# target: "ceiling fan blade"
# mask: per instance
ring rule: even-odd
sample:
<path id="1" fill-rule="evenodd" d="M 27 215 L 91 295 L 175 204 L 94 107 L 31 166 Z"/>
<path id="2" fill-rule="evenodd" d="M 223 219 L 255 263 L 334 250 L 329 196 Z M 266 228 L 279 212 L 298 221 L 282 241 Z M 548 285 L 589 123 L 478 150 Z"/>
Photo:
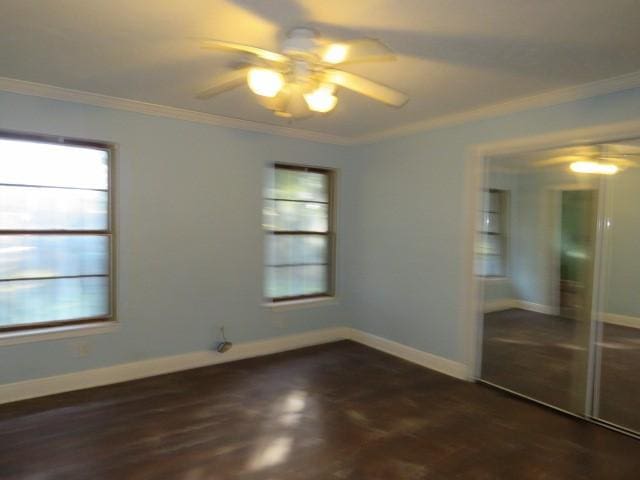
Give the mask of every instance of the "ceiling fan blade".
<path id="1" fill-rule="evenodd" d="M 257 47 L 237 43 L 218 40 L 204 40 L 201 47 L 205 49 L 219 50 L 234 51 L 248 53 L 256 56 L 262 59 L 273 62 L 282 63 L 286 62 L 290 59 L 287 56 Z"/>
<path id="2" fill-rule="evenodd" d="M 628 141 L 613 143 L 607 143 L 601 145 L 604 150 L 613 151 L 617 153 L 640 153 L 640 142 L 636 141 Z"/>
<path id="3" fill-rule="evenodd" d="M 225 91 L 235 88 L 246 82 L 247 73 L 251 67 L 245 67 L 239 69 L 233 70 L 225 73 L 217 77 L 214 81 L 213 85 L 205 90 L 197 94 L 195 98 L 202 99 L 207 99 Z"/>
<path id="4" fill-rule="evenodd" d="M 327 69 L 325 72 L 325 81 L 351 90 L 392 106 L 401 107 L 408 101 L 409 97 L 405 94 L 391 88 L 351 73 L 335 69 Z"/>
<path id="5" fill-rule="evenodd" d="M 600 158 L 605 161 L 614 163 L 620 167 L 626 168 L 631 167 L 635 167 L 639 166 L 638 162 L 628 158 L 624 158 L 613 156 L 604 156 Z"/>
<path id="6" fill-rule="evenodd" d="M 324 45 L 320 48 L 318 54 L 324 62 L 332 64 L 343 64 L 374 61 L 391 61 L 396 59 L 395 55 L 391 49 L 378 40 L 371 38 L 363 38 L 341 42 L 336 42 Z"/>
<path id="7" fill-rule="evenodd" d="M 548 167 L 560 165 L 582 160 L 586 159 L 580 156 L 570 155 L 565 155 L 563 156 L 555 156 L 531 162 L 531 166 L 536 167 Z"/>
<path id="8" fill-rule="evenodd" d="M 567 165 L 574 162 L 585 161 L 596 161 L 594 162 L 602 161 L 614 163 L 622 168 L 637 166 L 637 162 L 626 158 L 614 155 L 604 155 L 600 156 L 588 155 L 563 155 L 559 156 L 555 156 L 531 162 L 531 166 L 540 168 L 551 167 L 562 165 Z"/>

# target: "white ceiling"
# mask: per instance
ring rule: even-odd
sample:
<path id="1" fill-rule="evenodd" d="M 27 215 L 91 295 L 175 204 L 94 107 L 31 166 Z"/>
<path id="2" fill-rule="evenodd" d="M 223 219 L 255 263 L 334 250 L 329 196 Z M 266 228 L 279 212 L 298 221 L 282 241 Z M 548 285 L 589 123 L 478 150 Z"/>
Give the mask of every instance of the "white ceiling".
<path id="1" fill-rule="evenodd" d="M 370 134 L 530 95 L 625 74 L 640 70 L 640 0 L 178 0 L 1 0 L 0 13 L 0 76 L 242 119 L 347 137 Z M 408 93 L 411 99 L 404 108 L 394 109 L 341 89 L 339 106 L 330 115 L 288 123 L 258 105 L 246 86 L 204 102 L 193 95 L 208 86 L 210 79 L 229 68 L 237 57 L 229 53 L 201 50 L 196 37 L 211 37 L 276 49 L 286 30 L 299 25 L 313 25 L 330 38 L 352 38 L 367 36 L 379 38 L 398 53 L 397 62 L 355 65 L 348 69 Z"/>

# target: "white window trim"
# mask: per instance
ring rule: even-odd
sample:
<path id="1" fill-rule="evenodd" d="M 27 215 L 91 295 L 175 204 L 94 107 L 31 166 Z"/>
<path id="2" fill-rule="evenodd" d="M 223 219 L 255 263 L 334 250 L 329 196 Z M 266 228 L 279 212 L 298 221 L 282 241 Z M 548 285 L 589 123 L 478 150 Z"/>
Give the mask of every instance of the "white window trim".
<path id="1" fill-rule="evenodd" d="M 482 281 L 490 283 L 493 282 L 502 282 L 510 280 L 510 278 L 507 274 L 502 276 L 479 276 L 479 277 Z"/>
<path id="2" fill-rule="evenodd" d="M 112 333 L 120 329 L 120 324 L 116 321 L 105 321 L 101 322 L 77 324 L 75 325 L 53 326 L 40 329 L 29 329 L 0 333 L 0 346 L 14 345 L 34 342 L 56 340 L 68 338 L 79 337 L 108 333 Z"/>
<path id="3" fill-rule="evenodd" d="M 338 297 L 334 296 L 326 296 L 324 297 L 319 297 L 304 299 L 299 299 L 295 300 L 263 303 L 263 306 L 274 312 L 288 311 L 309 308 L 313 308 L 338 305 L 340 303 Z"/>
<path id="4" fill-rule="evenodd" d="M 331 167 L 307 165 L 292 163 L 277 163 L 271 165 L 270 172 L 272 174 L 279 168 L 290 169 L 298 171 L 303 171 L 306 169 L 320 171 L 327 176 L 329 183 L 328 201 L 329 221 L 328 228 L 326 236 L 329 242 L 329 261 L 326 265 L 330 277 L 327 291 L 318 295 L 311 295 L 306 298 L 296 298 L 278 297 L 276 300 L 265 297 L 265 300 L 272 300 L 263 302 L 263 306 L 271 308 L 274 311 L 281 311 L 306 307 L 320 306 L 325 304 L 329 301 L 336 298 L 337 280 L 336 273 L 337 269 L 336 254 L 336 208 L 335 203 L 337 170 Z M 268 229 L 263 229 L 265 239 L 276 231 Z M 322 232 L 313 232 L 309 231 L 308 234 L 326 234 Z M 263 293 L 265 293 L 265 285 L 263 282 Z M 263 268 L 266 268 L 263 262 Z M 265 200 L 263 197 L 263 204 Z"/>
<path id="5" fill-rule="evenodd" d="M 46 134 L 11 131 L 0 129 L 0 138 L 49 143 L 54 144 L 68 144 L 72 146 L 82 146 L 101 149 L 108 152 L 108 225 L 104 234 L 109 236 L 109 293 L 108 297 L 109 309 L 109 315 L 100 320 L 89 320 L 85 323 L 62 325 L 51 324 L 41 328 L 29 328 L 28 324 L 24 325 L 24 329 L 0 331 L 0 346 L 59 339 L 59 338 L 76 337 L 111 332 L 117 330 L 119 324 L 116 315 L 116 284 L 115 271 L 116 263 L 115 214 L 115 205 L 113 193 L 114 173 L 114 166 L 116 150 L 116 145 L 105 142 Z M 35 229 L 34 234 L 39 233 Z"/>

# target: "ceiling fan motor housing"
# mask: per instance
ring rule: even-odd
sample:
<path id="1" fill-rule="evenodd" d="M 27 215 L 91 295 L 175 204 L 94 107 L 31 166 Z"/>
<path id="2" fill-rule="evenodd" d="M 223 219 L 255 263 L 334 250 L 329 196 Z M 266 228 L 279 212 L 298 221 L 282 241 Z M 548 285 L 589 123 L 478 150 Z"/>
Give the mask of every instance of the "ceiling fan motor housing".
<path id="1" fill-rule="evenodd" d="M 298 27 L 293 29 L 288 33 L 287 38 L 283 41 L 282 51 L 285 55 L 296 56 L 311 56 L 315 55 L 313 52 L 317 45 L 317 32 L 311 28 L 303 27 Z"/>

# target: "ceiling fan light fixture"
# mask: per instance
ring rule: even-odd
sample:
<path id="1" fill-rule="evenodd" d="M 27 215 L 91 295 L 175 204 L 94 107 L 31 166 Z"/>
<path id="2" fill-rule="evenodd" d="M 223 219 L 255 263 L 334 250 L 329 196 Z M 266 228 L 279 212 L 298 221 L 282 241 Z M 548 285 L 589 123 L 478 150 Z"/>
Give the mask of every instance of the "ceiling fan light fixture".
<path id="1" fill-rule="evenodd" d="M 208 39 L 203 41 L 202 48 L 240 53 L 246 57 L 243 64 L 217 77 L 209 88 L 197 94 L 198 99 L 208 99 L 246 83 L 260 104 L 275 114 L 298 120 L 311 117 L 314 112 L 325 113 L 332 111 L 337 105 L 336 88 L 343 88 L 393 107 L 402 107 L 408 100 L 408 95 L 356 74 L 341 70 L 337 65 L 364 62 L 395 60 L 393 52 L 380 41 L 372 38 L 358 38 L 334 42 L 323 37 L 314 28 L 297 27 L 288 32 L 278 51 L 272 51 L 259 47 L 224 40 Z"/>
<path id="2" fill-rule="evenodd" d="M 252 92 L 258 95 L 266 97 L 275 97 L 280 92 L 284 85 L 284 78 L 282 74 L 276 71 L 266 68 L 255 67 L 250 69 L 247 75 L 247 83 Z"/>
<path id="3" fill-rule="evenodd" d="M 333 94 L 335 90 L 335 86 L 330 84 L 325 84 L 310 93 L 304 94 L 304 98 L 310 110 L 315 112 L 326 113 L 334 109 L 337 103 L 337 97 Z"/>
<path id="4" fill-rule="evenodd" d="M 328 46 L 324 53 L 322 57 L 324 62 L 332 64 L 337 64 L 343 62 L 347 57 L 349 50 L 349 46 L 345 44 L 339 43 L 335 43 Z"/>
<path id="5" fill-rule="evenodd" d="M 619 171 L 619 167 L 616 165 L 608 163 L 601 163 L 589 161 L 578 161 L 570 164 L 570 170 L 576 173 L 594 174 L 609 175 L 614 175 Z"/>

